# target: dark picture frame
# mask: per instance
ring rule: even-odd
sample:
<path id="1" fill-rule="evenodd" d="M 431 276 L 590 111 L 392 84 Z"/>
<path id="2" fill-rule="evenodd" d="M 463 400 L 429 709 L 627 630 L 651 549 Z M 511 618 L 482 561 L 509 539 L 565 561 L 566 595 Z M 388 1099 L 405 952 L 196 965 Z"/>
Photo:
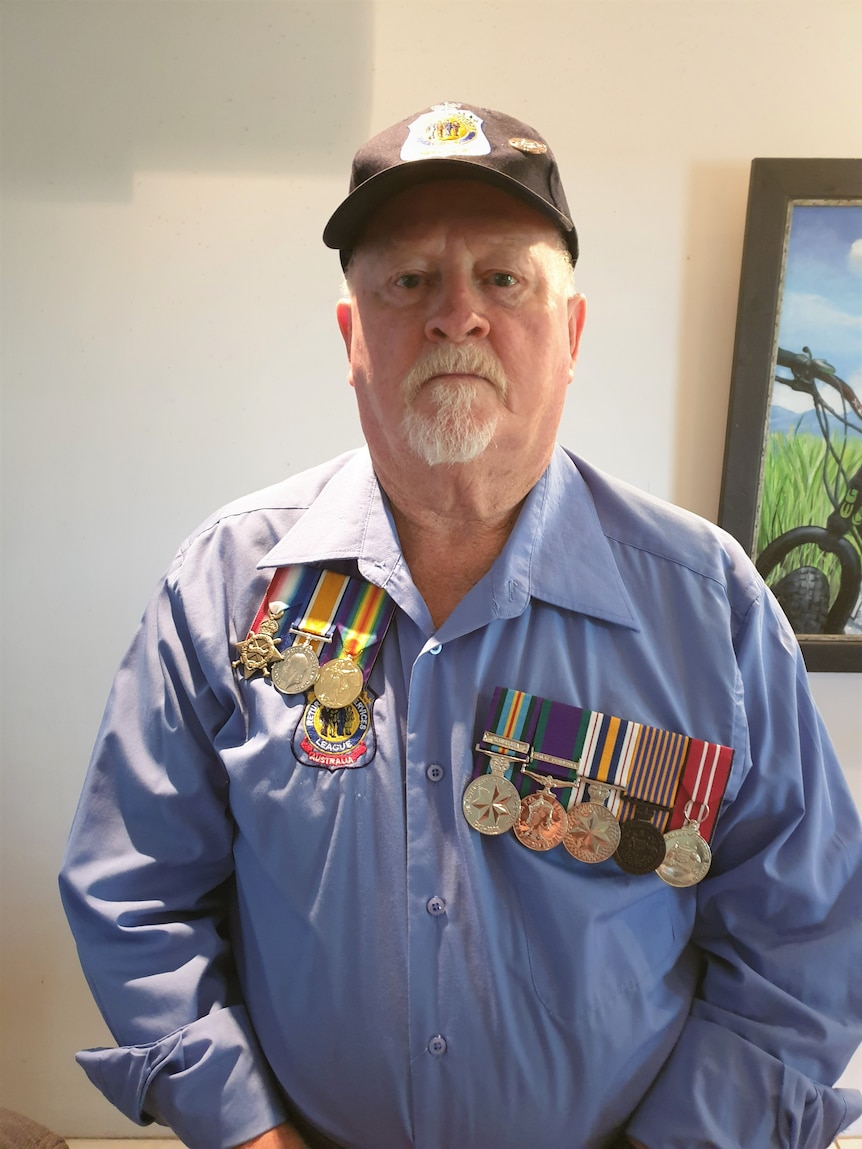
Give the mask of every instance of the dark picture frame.
<path id="1" fill-rule="evenodd" d="M 862 563 L 862 331 L 859 337 L 859 357 L 843 337 L 854 330 L 842 308 L 862 325 L 862 225 L 841 263 L 841 254 L 862 215 L 862 159 L 759 159 L 752 160 L 718 523 L 741 541 L 778 597 L 796 631 L 808 670 L 862 672 Z M 806 492 L 820 500 L 815 513 L 806 502 Z M 858 275 L 859 307 L 855 310 L 855 276 Z"/>

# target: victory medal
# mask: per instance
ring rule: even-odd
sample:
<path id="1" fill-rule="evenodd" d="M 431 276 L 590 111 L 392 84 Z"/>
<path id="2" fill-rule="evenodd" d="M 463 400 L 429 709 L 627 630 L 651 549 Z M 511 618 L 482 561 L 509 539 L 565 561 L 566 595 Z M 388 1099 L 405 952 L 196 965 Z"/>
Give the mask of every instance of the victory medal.
<path id="1" fill-rule="evenodd" d="M 320 671 L 314 683 L 315 695 L 324 706 L 334 709 L 339 709 L 350 705 L 361 695 L 364 684 L 364 677 L 361 669 L 350 657 L 340 657 L 326 662 Z"/>

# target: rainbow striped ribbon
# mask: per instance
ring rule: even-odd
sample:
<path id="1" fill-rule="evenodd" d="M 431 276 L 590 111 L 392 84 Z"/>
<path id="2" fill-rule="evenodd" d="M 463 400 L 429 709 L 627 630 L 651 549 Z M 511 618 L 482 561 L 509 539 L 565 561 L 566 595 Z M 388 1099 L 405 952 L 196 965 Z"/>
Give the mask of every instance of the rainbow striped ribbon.
<path id="1" fill-rule="evenodd" d="M 255 616 L 249 634 L 257 633 L 261 623 L 271 615 L 272 604 L 279 603 L 285 606 L 273 638 L 281 640 L 280 648 L 282 653 L 293 643 L 292 631 L 301 631 L 320 658 L 321 665 L 334 658 L 349 657 L 361 668 L 366 683 L 395 609 L 395 604 L 384 590 L 363 580 L 333 571 L 304 566 L 289 566 L 276 570 Z"/>
<path id="2" fill-rule="evenodd" d="M 361 668 L 366 682 L 380 645 L 385 635 L 394 613 L 395 603 L 382 588 L 360 579 L 351 578 L 342 603 L 342 609 L 335 619 L 337 641 L 333 643 L 324 662 L 332 658 L 349 658 Z"/>

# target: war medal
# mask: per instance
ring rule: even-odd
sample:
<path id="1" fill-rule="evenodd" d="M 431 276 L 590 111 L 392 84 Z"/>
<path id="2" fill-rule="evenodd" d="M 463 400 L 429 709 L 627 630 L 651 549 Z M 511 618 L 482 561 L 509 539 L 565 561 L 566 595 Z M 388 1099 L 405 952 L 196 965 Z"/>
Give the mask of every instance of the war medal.
<path id="1" fill-rule="evenodd" d="M 546 851 L 555 847 L 563 840 L 567 826 L 566 810 L 551 792 L 553 787 L 573 787 L 578 785 L 577 781 L 567 781 L 548 775 L 541 775 L 522 767 L 522 773 L 542 784 L 542 790 L 529 795 L 521 800 L 519 817 L 513 827 L 514 834 L 523 845 L 535 851 Z"/>
<path id="2" fill-rule="evenodd" d="M 280 692 L 286 695 L 305 692 L 314 684 L 319 674 L 319 660 L 311 642 L 311 636 L 292 627 L 290 633 L 297 636 L 293 645 L 284 652 L 282 660 L 271 672 L 272 682 Z"/>
<path id="3" fill-rule="evenodd" d="M 490 752 L 490 763 L 491 773 L 482 775 L 471 782 L 465 790 L 462 801 L 463 814 L 472 828 L 486 835 L 499 835 L 505 833 L 514 826 L 519 817 L 521 799 L 518 790 L 505 776 L 513 761 L 511 756 Z"/>
<path id="4" fill-rule="evenodd" d="M 589 780 L 590 801 L 579 803 L 568 811 L 567 831 L 563 839 L 564 848 L 578 860 L 591 864 L 603 862 L 613 855 L 620 843 L 621 829 L 613 813 L 604 805 L 612 790 L 610 785 Z"/>
<path id="5" fill-rule="evenodd" d="M 662 880 L 675 887 L 686 887 L 697 884 L 704 878 L 710 869 L 712 857 L 710 846 L 700 828 L 709 819 L 710 813 L 709 801 L 721 767 L 721 748 L 705 746 L 698 762 L 691 790 L 691 797 L 683 807 L 684 825 L 680 828 L 671 830 L 665 834 L 667 851 L 665 860 L 656 872 Z M 692 816 L 696 807 L 698 816 Z"/>
<path id="6" fill-rule="evenodd" d="M 496 687 L 491 698 L 482 742 L 474 749 L 491 758 L 491 775 L 480 757 L 475 761 L 473 779 L 464 794 L 464 814 L 471 826 L 481 832 L 500 835 L 510 828 L 522 844 L 535 851 L 548 852 L 562 841 L 571 857 L 592 865 L 612 859 L 626 874 L 647 875 L 657 871 L 671 885 L 690 885 L 702 879 L 709 867 L 709 843 L 716 820 L 709 803 L 721 801 L 733 761 L 733 748 L 634 721 L 542 698 L 510 687 Z M 570 798 L 553 791 L 571 785 Z M 568 808 L 560 840 L 561 809 Z M 527 778 L 506 782 L 518 770 Z M 522 795 L 519 811 L 515 809 L 515 791 Z"/>
<path id="7" fill-rule="evenodd" d="M 296 625 L 290 627 L 290 633 L 295 636 L 293 645 L 284 652 L 283 662 L 278 671 L 272 678 L 273 683 L 280 692 L 288 695 L 306 692 L 318 679 L 320 672 L 319 654 L 324 644 L 332 641 L 337 613 L 350 583 L 349 577 L 324 569 L 318 574 L 315 586 Z"/>

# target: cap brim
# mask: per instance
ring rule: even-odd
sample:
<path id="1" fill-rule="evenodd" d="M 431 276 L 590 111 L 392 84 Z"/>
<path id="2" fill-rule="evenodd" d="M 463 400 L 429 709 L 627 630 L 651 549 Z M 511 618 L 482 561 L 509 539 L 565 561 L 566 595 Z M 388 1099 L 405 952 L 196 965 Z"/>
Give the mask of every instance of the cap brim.
<path id="1" fill-rule="evenodd" d="M 549 218 L 559 227 L 574 260 L 578 255 L 578 240 L 572 221 L 551 203 L 516 180 L 490 167 L 465 159 L 431 158 L 407 162 L 386 169 L 369 178 L 347 196 L 330 218 L 323 232 L 323 239 L 326 246 L 349 254 L 359 240 L 368 218 L 375 209 L 392 196 L 412 185 L 444 179 L 474 179 L 499 188 L 524 202 Z"/>

